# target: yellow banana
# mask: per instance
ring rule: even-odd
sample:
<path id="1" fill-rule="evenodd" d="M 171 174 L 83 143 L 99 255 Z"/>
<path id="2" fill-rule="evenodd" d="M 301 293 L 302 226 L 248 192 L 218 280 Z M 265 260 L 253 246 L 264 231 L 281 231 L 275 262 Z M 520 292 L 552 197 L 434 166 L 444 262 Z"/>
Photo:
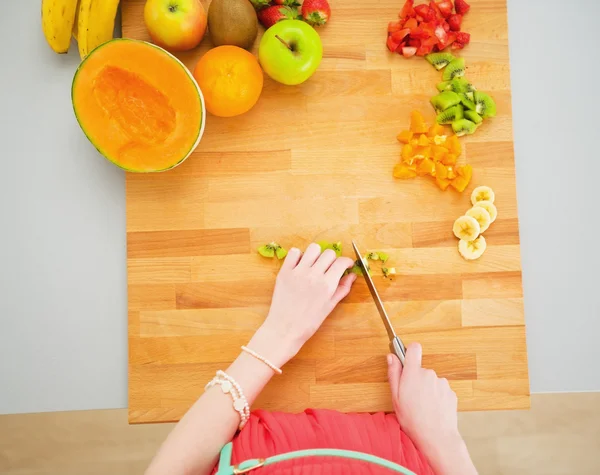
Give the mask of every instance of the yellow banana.
<path id="1" fill-rule="evenodd" d="M 98 46 L 112 39 L 116 14 L 118 8 L 119 0 L 79 0 L 79 9 L 77 15 L 78 22 L 76 32 L 81 59 L 83 59 L 94 49 Z"/>
<path id="2" fill-rule="evenodd" d="M 58 53 L 67 53 L 70 43 L 72 30 L 77 9 L 78 0 L 42 0 L 42 26 L 44 34 L 48 43 L 53 50 Z"/>

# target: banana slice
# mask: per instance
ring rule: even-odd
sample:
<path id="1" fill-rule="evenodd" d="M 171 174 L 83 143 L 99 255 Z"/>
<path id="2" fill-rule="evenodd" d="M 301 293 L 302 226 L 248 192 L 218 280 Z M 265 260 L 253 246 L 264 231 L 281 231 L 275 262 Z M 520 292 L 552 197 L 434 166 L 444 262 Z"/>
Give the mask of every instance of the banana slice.
<path id="1" fill-rule="evenodd" d="M 453 227 L 453 231 L 456 237 L 463 240 L 467 241 L 471 241 L 475 240 L 480 233 L 480 226 L 478 222 L 474 217 L 468 216 L 460 216 L 454 223 Z"/>
<path id="2" fill-rule="evenodd" d="M 489 213 L 485 208 L 481 207 L 473 207 L 465 213 L 466 216 L 470 216 L 476 219 L 480 226 L 480 233 L 483 234 L 489 227 L 491 223 L 491 217 Z"/>
<path id="3" fill-rule="evenodd" d="M 479 236 L 474 240 L 470 241 L 462 240 L 462 238 L 459 242 L 458 247 L 459 252 L 464 259 L 469 260 L 474 260 L 479 258 L 483 254 L 486 249 L 487 245 L 484 236 Z"/>
<path id="4" fill-rule="evenodd" d="M 471 197 L 471 201 L 474 206 L 477 202 L 484 201 L 488 201 L 493 203 L 495 199 L 495 194 L 493 190 L 489 187 L 485 186 L 479 186 L 472 191 Z"/>
<path id="5" fill-rule="evenodd" d="M 496 206 L 490 201 L 479 201 L 474 204 L 474 208 L 476 207 L 480 207 L 485 209 L 490 214 L 491 222 L 492 223 L 496 220 L 498 213 Z"/>

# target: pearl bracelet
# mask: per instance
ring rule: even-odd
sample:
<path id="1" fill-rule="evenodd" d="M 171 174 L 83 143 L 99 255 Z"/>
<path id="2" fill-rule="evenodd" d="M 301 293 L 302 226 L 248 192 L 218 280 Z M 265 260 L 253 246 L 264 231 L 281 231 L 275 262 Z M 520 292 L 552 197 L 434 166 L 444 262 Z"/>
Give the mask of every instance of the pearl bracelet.
<path id="1" fill-rule="evenodd" d="M 245 426 L 249 419 L 250 415 L 250 410 L 248 402 L 239 384 L 230 376 L 223 371 L 219 370 L 214 378 L 206 385 L 205 390 L 207 390 L 216 385 L 220 386 L 221 389 L 224 394 L 230 394 L 233 401 L 233 408 L 240 416 L 240 421 L 239 428 L 240 430 Z"/>
<path id="2" fill-rule="evenodd" d="M 242 351 L 246 352 L 247 353 L 265 364 L 272 370 L 277 374 L 280 375 L 282 374 L 282 370 L 276 366 L 267 359 L 245 346 L 241 346 Z"/>

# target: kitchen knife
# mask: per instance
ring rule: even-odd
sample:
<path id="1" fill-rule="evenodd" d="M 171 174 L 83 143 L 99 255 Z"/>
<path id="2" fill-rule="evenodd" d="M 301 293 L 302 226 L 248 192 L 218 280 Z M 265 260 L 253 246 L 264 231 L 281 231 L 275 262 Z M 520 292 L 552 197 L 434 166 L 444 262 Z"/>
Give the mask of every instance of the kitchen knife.
<path id="1" fill-rule="evenodd" d="M 360 266 L 368 288 L 381 317 L 388 335 L 390 341 L 389 346 L 391 352 L 395 354 L 404 366 L 405 354 L 406 352 L 404 344 L 396 334 L 370 275 L 368 271 L 368 266 L 366 260 L 360 252 L 355 242 L 352 241 L 353 248 L 357 258 L 357 262 Z"/>

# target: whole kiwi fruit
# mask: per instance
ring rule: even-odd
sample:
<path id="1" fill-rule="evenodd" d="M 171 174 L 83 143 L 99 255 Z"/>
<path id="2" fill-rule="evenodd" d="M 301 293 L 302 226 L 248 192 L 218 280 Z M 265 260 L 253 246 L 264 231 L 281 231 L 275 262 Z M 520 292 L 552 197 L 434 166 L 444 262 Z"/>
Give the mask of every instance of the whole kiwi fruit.
<path id="1" fill-rule="evenodd" d="M 212 41 L 215 46 L 228 45 L 234 45 L 246 49 L 252 48 L 258 32 L 258 22 L 256 12 L 249 0 L 212 0 L 208 10 L 208 25 L 209 31 Z"/>

